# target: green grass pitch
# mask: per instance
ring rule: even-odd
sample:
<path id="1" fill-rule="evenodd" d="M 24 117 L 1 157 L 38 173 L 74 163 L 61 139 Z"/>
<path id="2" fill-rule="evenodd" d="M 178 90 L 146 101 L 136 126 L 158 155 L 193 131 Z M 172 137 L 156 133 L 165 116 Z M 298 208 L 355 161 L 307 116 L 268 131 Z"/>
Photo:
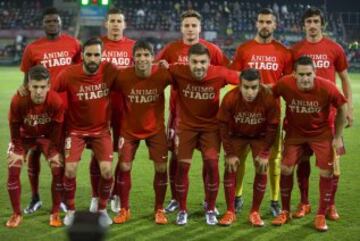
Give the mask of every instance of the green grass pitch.
<path id="1" fill-rule="evenodd" d="M 312 214 L 300 220 L 294 220 L 289 224 L 282 227 L 272 227 L 270 223 L 272 219 L 268 212 L 269 204 L 269 191 L 268 189 L 261 208 L 263 217 L 266 224 L 265 228 L 252 228 L 247 221 L 247 217 L 251 202 L 252 194 L 252 182 L 254 173 L 251 161 L 247 163 L 244 189 L 245 205 L 243 213 L 239 215 L 236 223 L 230 227 L 210 227 L 205 224 L 203 211 L 201 205 L 204 196 L 201 175 L 201 161 L 199 153 L 195 154 L 190 174 L 190 187 L 188 199 L 190 216 L 188 225 L 184 227 L 179 227 L 174 224 L 175 214 L 169 215 L 170 224 L 163 226 L 156 225 L 153 221 L 153 204 L 154 196 L 152 186 L 153 168 L 144 145 L 139 148 L 133 168 L 133 182 L 131 195 L 132 218 L 128 223 L 121 225 L 111 225 L 106 240 L 179 240 L 183 241 L 206 240 L 328 240 L 360 240 L 360 204 L 360 182 L 359 178 L 360 166 L 360 143 L 359 139 L 360 131 L 360 112 L 356 110 L 360 107 L 360 74 L 351 74 L 354 97 L 355 125 L 350 129 L 345 130 L 345 137 L 347 153 L 342 159 L 342 174 L 337 196 L 337 205 L 341 218 L 338 222 L 328 221 L 329 231 L 325 233 L 318 233 L 313 228 L 313 220 L 318 198 L 318 174 L 313 164 L 311 179 L 310 197 L 313 210 Z M 9 132 L 7 117 L 10 99 L 22 80 L 22 75 L 17 67 L 0 67 L 0 74 L 0 230 L 0 241 L 25 240 L 66 240 L 66 228 L 52 228 L 48 226 L 49 210 L 51 204 L 50 187 L 51 176 L 46 162 L 42 160 L 40 187 L 40 194 L 44 204 L 43 208 L 33 215 L 24 216 L 23 222 L 19 228 L 12 230 L 5 228 L 5 222 L 12 213 L 6 188 L 7 172 L 6 152 L 9 140 Z M 77 184 L 76 203 L 78 210 L 87 210 L 90 201 L 89 152 L 84 152 L 78 173 Z M 22 209 L 27 204 L 30 198 L 30 193 L 26 169 L 22 169 Z M 217 205 L 220 211 L 224 212 L 226 208 L 222 184 L 221 182 Z M 293 210 L 298 202 L 298 188 L 294 185 L 292 204 Z M 223 164 L 223 157 L 220 161 L 220 174 L 222 178 Z M 169 188 L 166 202 L 169 200 Z"/>

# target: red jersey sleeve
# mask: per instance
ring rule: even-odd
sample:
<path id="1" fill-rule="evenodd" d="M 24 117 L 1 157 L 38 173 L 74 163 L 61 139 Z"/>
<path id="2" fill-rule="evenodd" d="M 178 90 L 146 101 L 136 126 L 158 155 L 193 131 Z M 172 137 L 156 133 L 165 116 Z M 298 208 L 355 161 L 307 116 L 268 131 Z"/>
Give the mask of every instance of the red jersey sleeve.
<path id="1" fill-rule="evenodd" d="M 72 64 L 76 64 L 81 62 L 82 61 L 81 56 L 81 47 L 80 43 L 76 38 L 76 53 L 73 58 Z"/>
<path id="2" fill-rule="evenodd" d="M 23 120 L 22 119 L 20 104 L 19 96 L 15 95 L 12 99 L 10 106 L 9 114 L 8 119 L 9 117 L 9 122 L 10 134 L 11 142 L 14 146 L 14 150 L 13 150 L 15 153 L 20 155 L 25 154 L 25 151 L 23 147 L 20 130 L 21 124 Z"/>
<path id="3" fill-rule="evenodd" d="M 332 105 L 336 108 L 338 108 L 340 107 L 347 102 L 346 99 L 343 94 L 341 94 L 337 87 L 333 84 L 329 82 L 329 91 L 330 101 Z"/>
<path id="4" fill-rule="evenodd" d="M 218 46 L 214 45 L 212 45 L 212 47 L 214 51 L 214 56 L 212 56 L 211 61 L 211 62 L 213 65 L 224 66 L 228 66 L 230 62 L 226 55 L 223 52 Z"/>
<path id="5" fill-rule="evenodd" d="M 276 98 L 280 97 L 282 92 L 281 93 L 282 89 L 282 84 L 283 80 L 281 78 L 276 84 L 272 86 L 272 92 L 274 97 Z"/>
<path id="6" fill-rule="evenodd" d="M 229 69 L 225 67 L 222 67 L 221 69 L 224 77 L 225 77 L 227 85 L 228 84 L 236 85 L 239 84 L 240 81 L 239 76 L 239 72 L 232 70 Z"/>
<path id="7" fill-rule="evenodd" d="M 290 50 L 286 50 L 285 57 L 285 62 L 283 75 L 287 75 L 292 73 L 293 71 L 293 58 L 292 54 Z"/>
<path id="8" fill-rule="evenodd" d="M 229 67 L 231 69 L 239 71 L 243 71 L 242 70 L 244 67 L 242 63 L 241 56 L 242 58 L 242 50 L 241 46 L 239 47 L 238 47 L 234 56 L 234 58 L 232 62 Z"/>
<path id="9" fill-rule="evenodd" d="M 31 53 L 31 49 L 29 44 L 25 49 L 23 54 L 20 68 L 22 72 L 27 73 L 31 67 L 35 65 L 35 64 L 32 60 Z"/>
<path id="10" fill-rule="evenodd" d="M 53 83 L 52 89 L 57 92 L 65 92 L 67 88 L 67 72 L 65 68 L 63 71 L 61 71 L 59 75 L 57 75 L 56 79 Z"/>
<path id="11" fill-rule="evenodd" d="M 266 144 L 263 151 L 265 152 L 269 152 L 276 139 L 276 134 L 280 121 L 280 105 L 275 99 L 272 95 L 269 95 L 267 99 L 266 103 L 268 106 L 268 110 L 266 118 L 267 120 L 267 125 L 265 138 L 265 142 Z"/>
<path id="12" fill-rule="evenodd" d="M 334 65 L 337 72 L 341 72 L 348 68 L 348 64 L 345 52 L 341 46 L 338 46 L 336 53 L 336 58 L 334 62 Z"/>
<path id="13" fill-rule="evenodd" d="M 53 115 L 52 118 L 52 127 L 51 136 L 47 137 L 50 139 L 51 143 L 49 147 L 49 157 L 51 157 L 61 152 L 61 133 L 63 129 L 62 126 L 64 119 L 65 106 L 63 105 L 60 98 L 58 98 L 58 101 L 54 103 L 53 108 L 54 117 Z"/>

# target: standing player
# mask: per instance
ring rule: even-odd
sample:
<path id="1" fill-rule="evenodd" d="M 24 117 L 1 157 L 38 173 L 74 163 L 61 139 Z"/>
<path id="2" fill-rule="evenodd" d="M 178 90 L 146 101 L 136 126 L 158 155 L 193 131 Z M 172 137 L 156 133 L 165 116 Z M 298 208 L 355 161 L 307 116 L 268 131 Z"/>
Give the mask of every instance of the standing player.
<path id="1" fill-rule="evenodd" d="M 337 72 L 341 80 L 342 91 L 347 99 L 347 112 L 346 117 L 348 126 L 352 126 L 353 120 L 353 115 L 352 94 L 350 82 L 347 70 L 348 65 L 345 53 L 340 45 L 323 35 L 323 28 L 325 24 L 323 13 L 318 8 L 309 8 L 304 12 L 302 19 L 302 24 L 306 34 L 305 39 L 294 45 L 292 49 L 294 60 L 304 55 L 311 57 L 313 59 L 316 69 L 316 74 L 333 82 L 336 83 L 336 78 L 335 73 Z M 298 210 L 294 213 L 293 217 L 301 218 L 310 212 L 310 206 L 308 198 L 308 193 L 310 170 L 309 154 L 303 156 L 303 158 L 297 169 L 297 175 L 301 196 L 301 200 L 298 206 Z M 335 207 L 335 195 L 339 178 L 339 174 L 333 174 L 333 189 L 329 209 L 327 213 L 327 217 L 332 220 L 338 220 L 339 216 Z M 331 124 L 334 128 L 335 120 L 335 111 L 333 111 L 330 117 Z"/>
<path id="2" fill-rule="evenodd" d="M 342 137 L 342 132 L 345 125 L 346 105 L 346 100 L 334 84 L 327 80 L 315 75 L 315 67 L 313 61 L 310 57 L 304 56 L 296 60 L 294 68 L 295 74 L 284 77 L 273 88 L 273 92 L 274 96 L 282 96 L 286 103 L 286 114 L 284 124 L 284 129 L 286 133 L 284 141 L 284 148 L 281 169 L 281 184 L 280 182 L 282 205 L 282 212 L 272 221 L 273 225 L 281 225 L 286 223 L 291 219 L 290 208 L 291 193 L 293 185 L 293 173 L 295 166 L 299 161 L 302 155 L 306 150 L 311 149 L 316 155 L 316 164 L 319 168 L 320 178 L 319 184 L 320 192 L 318 209 L 314 224 L 315 228 L 319 231 L 325 231 L 328 229 L 326 222 L 325 215 L 330 202 L 330 197 L 332 189 L 333 162 L 336 154 L 334 150 L 343 148 Z M 336 108 L 335 135 L 329 122 L 329 117 L 331 114 L 331 108 Z"/>
<path id="3" fill-rule="evenodd" d="M 62 181 L 63 171 L 63 167 L 62 158 L 60 154 L 60 143 L 59 139 L 61 134 L 64 115 L 64 107 L 61 98 L 56 92 L 49 90 L 50 86 L 50 78 L 48 70 L 40 64 L 29 69 L 26 84 L 31 95 L 21 96 L 16 93 L 11 102 L 9 117 L 9 123 L 11 135 L 11 141 L 8 154 L 8 179 L 7 186 L 13 210 L 13 214 L 5 225 L 10 228 L 15 228 L 21 223 L 22 217 L 20 207 L 20 199 L 21 189 L 20 174 L 22 165 L 29 150 L 35 147 L 43 153 L 49 162 L 52 175 L 51 191 L 53 200 L 53 204 L 50 219 L 50 226 L 58 227 L 62 225 L 59 215 L 59 207 L 61 200 L 61 196 L 63 189 Z"/>
<path id="4" fill-rule="evenodd" d="M 271 152 L 271 148 L 275 140 L 280 118 L 280 109 L 278 104 L 274 97 L 260 85 L 260 74 L 258 70 L 251 68 L 242 71 L 240 77 L 241 82 L 238 87 L 227 93 L 223 100 L 217 116 L 218 116 L 221 137 L 225 152 L 224 188 L 227 205 L 227 211 L 223 217 L 219 222 L 222 225 L 230 225 L 236 220 L 235 209 L 235 196 L 236 174 L 240 158 L 247 149 L 251 148 L 256 173 L 253 186 L 253 201 L 251 210 L 249 216 L 249 222 L 254 226 L 263 226 L 264 222 L 261 218 L 259 210 L 266 189 L 268 160 Z"/>
<path id="5" fill-rule="evenodd" d="M 176 222 L 179 226 L 187 224 L 187 208 L 186 203 L 189 184 L 189 179 L 188 174 L 194 149 L 198 147 L 201 151 L 203 162 L 203 168 L 206 172 L 205 184 L 206 192 L 206 223 L 210 225 L 215 225 L 217 221 L 215 210 L 215 204 L 218 191 L 219 181 L 218 164 L 220 145 L 220 139 L 216 115 L 219 108 L 219 91 L 227 84 L 237 84 L 239 81 L 238 72 L 233 71 L 221 66 L 214 66 L 210 65 L 210 54 L 208 49 L 203 45 L 198 43 L 192 46 L 189 50 L 189 65 L 175 65 L 170 67 L 170 71 L 172 75 L 177 93 L 176 109 L 179 114 L 176 125 L 176 134 L 175 141 L 178 160 L 175 183 L 177 200 L 179 201 L 179 211 Z"/>
<path id="6" fill-rule="evenodd" d="M 237 49 L 234 60 L 229 68 L 240 71 L 248 67 L 257 69 L 260 71 L 262 83 L 272 85 L 276 83 L 281 76 L 291 73 L 292 69 L 292 60 L 290 51 L 279 42 L 273 39 L 273 33 L 276 28 L 276 17 L 272 10 L 266 8 L 259 11 L 256 22 L 257 33 L 254 39 L 241 44 Z M 271 188 L 271 202 L 270 209 L 273 216 L 279 215 L 280 210 L 280 206 L 278 202 L 279 190 L 280 166 L 280 127 L 279 129 L 277 138 L 269 160 L 269 172 Z M 243 205 L 242 190 L 245 167 L 246 152 L 245 155 L 240 158 L 240 163 L 237 174 L 236 197 L 236 210 L 240 211 Z"/>
<path id="7" fill-rule="evenodd" d="M 177 63 L 182 64 L 188 64 L 188 52 L 191 46 L 200 43 L 207 47 L 210 53 L 210 64 L 215 65 L 227 66 L 230 62 L 219 47 L 212 43 L 200 38 L 202 17 L 196 10 L 188 10 L 181 14 L 181 27 L 182 39 L 169 43 L 157 56 L 158 63 L 165 65 Z M 176 92 L 172 86 L 171 90 L 170 101 L 170 114 L 168 124 L 168 137 L 171 145 L 170 149 L 172 153 L 169 168 L 169 172 L 171 195 L 171 200 L 165 210 L 168 212 L 174 212 L 178 207 L 178 203 L 175 198 L 176 194 L 175 189 L 175 177 L 177 162 L 177 158 L 174 152 L 174 131 L 176 120 Z M 203 171 L 203 177 L 205 174 L 204 169 Z"/>
<path id="8" fill-rule="evenodd" d="M 125 16 L 119 9 L 113 8 L 108 11 L 106 18 L 105 27 L 107 30 L 107 35 L 102 37 L 103 46 L 102 61 L 110 62 L 119 68 L 123 68 L 127 66 L 132 66 L 133 62 L 132 49 L 134 45 L 135 41 L 124 36 L 124 31 L 126 27 Z M 111 100 L 111 123 L 113 138 L 114 152 L 118 152 L 118 145 L 121 115 L 124 106 L 122 100 L 122 95 L 118 92 L 112 92 L 110 96 Z M 100 177 L 100 171 L 98 162 L 93 154 L 90 163 L 90 172 L 92 191 L 92 198 L 90 206 L 90 212 L 96 212 L 97 210 L 99 193 L 98 195 L 98 188 Z M 115 178 L 112 195 L 111 202 L 110 201 L 112 211 L 116 213 L 120 212 L 120 206 L 119 197 L 117 192 L 117 181 L 118 165 L 116 165 L 115 174 Z"/>
<path id="9" fill-rule="evenodd" d="M 34 41 L 25 48 L 21 64 L 21 71 L 24 72 L 24 83 L 25 83 L 28 75 L 27 74 L 30 68 L 36 65 L 41 64 L 49 70 L 50 74 L 50 83 L 53 85 L 56 78 L 60 71 L 71 64 L 80 62 L 80 43 L 74 38 L 61 32 L 61 19 L 59 13 L 56 8 L 49 8 L 44 11 L 42 20 L 44 31 L 46 36 Z M 28 172 L 32 193 L 31 201 L 28 206 L 24 209 L 24 213 L 28 214 L 34 212 L 41 207 L 42 203 L 40 199 L 39 192 L 40 155 L 40 150 L 36 149 L 30 151 L 28 157 Z M 62 95 L 63 100 L 66 101 L 66 97 Z M 65 204 L 61 206 L 65 209 Z"/>

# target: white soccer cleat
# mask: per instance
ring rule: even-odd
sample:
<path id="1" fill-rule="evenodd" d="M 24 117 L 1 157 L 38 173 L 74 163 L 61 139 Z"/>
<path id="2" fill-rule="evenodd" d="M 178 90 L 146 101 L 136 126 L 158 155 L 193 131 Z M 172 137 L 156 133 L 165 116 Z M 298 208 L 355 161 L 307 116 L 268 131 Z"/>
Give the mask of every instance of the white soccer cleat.
<path id="1" fill-rule="evenodd" d="M 208 206 L 206 201 L 203 201 L 203 207 L 205 212 L 207 212 L 207 206 Z M 218 207 L 215 207 L 214 211 L 217 217 L 219 214 L 220 214 L 217 208 Z"/>
<path id="2" fill-rule="evenodd" d="M 65 216 L 63 221 L 64 225 L 69 226 L 73 224 L 75 215 L 75 210 L 68 210 Z"/>
<path id="3" fill-rule="evenodd" d="M 109 215 L 108 214 L 106 209 L 102 209 L 104 210 L 99 210 L 98 212 L 100 215 L 100 222 L 105 226 L 111 226 L 109 225 L 113 224 L 113 222 Z"/>
<path id="4" fill-rule="evenodd" d="M 41 208 L 42 206 L 42 201 L 38 199 L 32 199 L 27 207 L 23 210 L 25 214 L 31 214 L 35 212 Z"/>
<path id="5" fill-rule="evenodd" d="M 216 225 L 218 223 L 216 212 L 213 210 L 209 211 L 207 211 L 205 215 L 206 223 L 209 225 Z"/>
<path id="6" fill-rule="evenodd" d="M 169 203 L 165 209 L 166 214 L 167 213 L 170 213 L 175 211 L 179 208 L 179 204 L 176 200 L 172 199 Z"/>
<path id="7" fill-rule="evenodd" d="M 119 196 L 118 195 L 114 195 L 114 197 L 113 195 L 110 201 L 110 204 L 112 212 L 117 213 L 115 214 L 119 213 L 120 209 L 121 209 L 120 200 Z"/>
<path id="8" fill-rule="evenodd" d="M 98 207 L 99 199 L 98 197 L 92 197 L 91 199 L 90 208 L 89 206 L 89 211 L 92 213 L 96 213 L 98 211 Z"/>
<path id="9" fill-rule="evenodd" d="M 179 211 L 177 215 L 176 222 L 177 225 L 186 225 L 187 223 L 187 221 L 188 215 L 186 211 Z"/>

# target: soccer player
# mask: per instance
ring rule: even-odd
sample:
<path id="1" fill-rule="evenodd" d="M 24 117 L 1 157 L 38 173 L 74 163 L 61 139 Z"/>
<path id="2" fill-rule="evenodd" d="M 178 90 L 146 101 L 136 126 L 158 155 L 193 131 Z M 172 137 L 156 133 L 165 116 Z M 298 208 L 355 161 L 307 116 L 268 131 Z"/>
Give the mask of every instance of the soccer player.
<path id="1" fill-rule="evenodd" d="M 157 55 L 156 60 L 162 65 L 168 66 L 168 64 L 173 64 L 177 63 L 182 64 L 188 64 L 188 52 L 191 46 L 200 43 L 208 48 L 210 55 L 210 64 L 215 65 L 227 66 L 229 62 L 226 56 L 219 47 L 212 43 L 200 38 L 202 16 L 196 10 L 187 10 L 181 14 L 181 27 L 182 39 L 172 42 L 165 46 L 163 50 Z M 174 152 L 174 139 L 176 116 L 176 92 L 172 86 L 171 90 L 170 101 L 170 114 L 168 122 L 168 137 L 170 144 L 171 157 L 169 167 L 169 174 L 171 194 L 171 201 L 165 209 L 168 212 L 174 212 L 178 207 L 178 203 L 176 200 L 175 181 L 175 177 L 177 162 L 177 158 Z M 203 169 L 203 175 L 205 178 L 205 173 Z"/>
<path id="2" fill-rule="evenodd" d="M 260 71 L 262 83 L 271 85 L 275 84 L 280 77 L 287 74 L 290 74 L 292 70 L 292 60 L 290 51 L 278 41 L 274 40 L 273 35 L 274 31 L 276 28 L 276 17 L 272 10 L 266 8 L 259 11 L 256 22 L 257 32 L 255 38 L 242 44 L 237 48 L 234 59 L 229 68 L 240 71 L 248 67 L 257 69 Z M 271 189 L 271 200 L 270 209 L 273 216 L 279 215 L 280 210 L 280 206 L 278 202 L 279 190 L 280 166 L 280 128 L 279 128 L 276 141 L 269 160 L 269 174 Z M 237 212 L 241 211 L 244 201 L 242 195 L 243 180 L 245 169 L 245 161 L 247 153 L 245 151 L 244 154 L 240 159 L 240 164 L 237 173 L 236 196 L 235 203 Z"/>
<path id="3" fill-rule="evenodd" d="M 59 216 L 59 207 L 61 200 L 61 196 L 63 189 L 62 181 L 63 171 L 63 163 L 61 154 L 61 146 L 59 140 L 62 129 L 62 125 L 64 117 L 64 106 L 60 97 L 56 92 L 50 90 L 50 78 L 49 71 L 41 65 L 36 65 L 27 72 L 26 84 L 31 95 L 21 96 L 17 94 L 12 98 L 9 114 L 9 122 L 11 137 L 11 141 L 8 153 L 8 179 L 7 186 L 13 210 L 13 214 L 5 225 L 10 228 L 15 228 L 22 222 L 22 216 L 20 206 L 20 201 L 21 187 L 20 176 L 21 168 L 26 156 L 30 149 L 37 148 L 40 152 L 44 154 L 50 165 L 52 176 L 51 191 L 53 200 L 53 204 L 50 217 L 50 226 L 58 227 L 63 225 Z"/>
<path id="4" fill-rule="evenodd" d="M 46 36 L 32 42 L 25 48 L 21 64 L 21 71 L 24 72 L 24 83 L 25 83 L 28 75 L 27 74 L 30 68 L 36 65 L 41 64 L 49 70 L 50 74 L 50 81 L 53 85 L 58 74 L 66 67 L 74 63 L 78 63 L 80 60 L 80 52 L 81 50 L 79 41 L 71 36 L 61 32 L 61 19 L 58 10 L 55 8 L 48 8 L 43 13 L 42 24 Z M 28 172 L 32 193 L 31 200 L 28 206 L 24 209 L 24 213 L 29 214 L 34 212 L 40 208 L 42 204 L 39 194 L 40 154 L 42 150 L 34 149 L 28 153 Z M 61 96 L 65 102 L 67 98 L 62 94 Z M 25 85 L 20 89 L 27 90 Z M 65 205 L 61 205 L 63 210 L 66 208 Z"/>
<path id="5" fill-rule="evenodd" d="M 135 41 L 124 36 L 124 31 L 126 27 L 125 17 L 121 10 L 112 7 L 107 13 L 105 21 L 105 27 L 107 30 L 107 35 L 102 37 L 103 46 L 102 61 L 106 61 L 111 63 L 120 68 L 133 65 L 132 49 L 134 45 Z M 114 152 L 118 152 L 118 145 L 121 114 L 124 107 L 121 94 L 115 91 L 110 94 L 111 102 L 111 123 L 113 138 Z M 100 177 L 100 171 L 98 162 L 93 154 L 90 163 L 90 172 L 92 191 L 92 197 L 90 207 L 90 211 L 95 212 L 97 211 L 99 195 L 98 192 L 98 188 Z M 113 212 L 118 213 L 120 210 L 119 194 L 117 193 L 117 181 L 118 165 L 116 165 L 114 178 L 115 177 L 111 200 L 110 205 Z"/>
<path id="6" fill-rule="evenodd" d="M 281 191 L 282 211 L 272 222 L 273 225 L 281 225 L 286 223 L 291 219 L 290 208 L 291 193 L 293 185 L 293 173 L 295 166 L 299 161 L 303 153 L 309 149 L 315 153 L 316 159 L 316 164 L 319 169 L 320 178 L 319 185 L 320 190 L 318 211 L 314 223 L 315 228 L 320 231 L 326 231 L 328 228 L 326 222 L 325 215 L 330 202 L 330 197 L 332 190 L 333 161 L 336 155 L 334 151 L 343 148 L 342 135 L 346 120 L 345 116 L 346 112 L 346 99 L 339 91 L 335 85 L 326 79 L 316 76 L 313 60 L 310 57 L 304 56 L 296 60 L 294 67 L 294 75 L 287 76 L 280 80 L 272 89 L 274 96 L 282 96 L 286 103 L 286 114 L 284 124 L 284 129 L 286 133 L 284 140 L 284 148 L 282 160 L 280 185 Z M 332 108 L 336 108 L 335 132 L 333 133 L 329 120 L 331 114 Z"/>
<path id="7" fill-rule="evenodd" d="M 108 215 L 106 209 L 107 201 L 110 195 L 113 180 L 111 171 L 112 159 L 113 155 L 111 137 L 109 129 L 110 107 L 110 99 L 109 94 L 113 84 L 108 79 L 104 77 L 104 73 L 114 72 L 116 69 L 111 63 L 101 62 L 102 52 L 102 41 L 97 38 L 93 38 L 86 41 L 83 45 L 83 50 L 82 55 L 83 63 L 70 66 L 61 72 L 56 81 L 56 86 L 52 87 L 59 92 L 66 92 L 70 105 L 68 106 L 66 122 L 65 157 L 65 168 L 64 183 L 65 197 L 68 210 L 64 219 L 64 224 L 69 225 L 73 222 L 75 209 L 76 174 L 81 155 L 85 145 L 89 145 L 99 163 L 101 175 L 99 186 L 99 195 L 98 212 L 103 215 L 108 226 L 113 222 Z"/>
<path id="8" fill-rule="evenodd" d="M 268 161 L 279 124 L 280 118 L 280 110 L 279 105 L 273 96 L 264 87 L 260 85 L 260 72 L 253 68 L 242 70 L 240 77 L 241 82 L 238 87 L 227 93 L 223 100 L 217 116 L 219 122 L 221 138 L 225 152 L 224 188 L 227 206 L 227 211 L 219 222 L 222 225 L 230 225 L 236 220 L 235 209 L 235 194 L 236 174 L 240 158 L 247 149 L 251 149 L 254 162 L 255 172 L 256 172 L 253 185 L 253 200 L 251 210 L 249 216 L 249 222 L 254 226 L 263 226 L 264 223 L 260 215 L 259 209 L 266 189 Z"/>
<path id="9" fill-rule="evenodd" d="M 309 8 L 304 12 L 302 19 L 302 24 L 306 34 L 305 39 L 295 44 L 292 48 L 293 58 L 296 59 L 304 55 L 311 57 L 313 59 L 316 69 L 316 74 L 333 82 L 336 83 L 336 71 L 341 80 L 342 91 L 347 99 L 347 110 L 346 117 L 348 126 L 352 126 L 353 120 L 353 115 L 352 94 L 349 76 L 347 71 L 348 65 L 345 52 L 341 46 L 332 40 L 323 35 L 323 29 L 325 25 L 325 20 L 322 12 L 316 8 Z M 310 155 L 306 153 L 303 157 L 297 168 L 297 173 L 298 183 L 301 195 L 301 199 L 296 212 L 292 215 L 297 218 L 300 218 L 311 212 L 311 208 L 308 198 L 308 193 L 310 170 Z M 330 206 L 327 213 L 327 218 L 334 220 L 339 220 L 339 215 L 335 207 L 335 196 L 339 179 L 339 174 L 334 173 L 333 178 L 333 189 L 330 202 Z M 330 118 L 331 125 L 334 127 L 335 122 L 335 111 L 332 111 Z"/>
<path id="10" fill-rule="evenodd" d="M 133 50 L 134 67 L 125 68 L 119 71 L 116 84 L 121 91 L 125 99 L 125 106 L 121 129 L 121 137 L 119 143 L 119 155 L 118 190 L 120 195 L 121 207 L 119 214 L 112 220 L 119 224 L 124 223 L 130 219 L 131 215 L 130 211 L 129 198 L 131 186 L 131 176 L 132 164 L 138 147 L 141 140 L 145 141 L 148 148 L 150 159 L 153 160 L 155 172 L 153 186 L 155 193 L 155 212 L 154 216 L 156 224 L 166 224 L 168 221 L 163 208 L 163 203 L 165 198 L 167 183 L 167 143 L 164 122 L 164 90 L 171 82 L 171 76 L 165 68 L 161 68 L 152 65 L 154 58 L 154 54 L 152 45 L 145 41 L 140 40 L 135 43 Z"/>
<path id="11" fill-rule="evenodd" d="M 239 80 L 238 72 L 230 70 L 224 67 L 210 65 L 210 51 L 203 45 L 199 43 L 190 47 L 188 56 L 189 60 L 189 65 L 178 65 L 170 66 L 170 72 L 173 78 L 177 94 L 177 105 L 176 109 L 179 113 L 175 127 L 176 133 L 175 141 L 178 160 L 175 182 L 177 200 L 179 201 L 179 210 L 176 221 L 177 225 L 183 225 L 187 223 L 187 209 L 186 202 L 189 184 L 189 179 L 188 174 L 194 149 L 198 147 L 201 152 L 203 160 L 203 164 L 206 171 L 205 185 L 206 189 L 206 223 L 210 225 L 218 224 L 215 211 L 215 204 L 219 185 L 218 158 L 220 147 L 220 139 L 216 115 L 219 108 L 219 93 L 221 88 L 228 84 L 237 84 Z"/>

